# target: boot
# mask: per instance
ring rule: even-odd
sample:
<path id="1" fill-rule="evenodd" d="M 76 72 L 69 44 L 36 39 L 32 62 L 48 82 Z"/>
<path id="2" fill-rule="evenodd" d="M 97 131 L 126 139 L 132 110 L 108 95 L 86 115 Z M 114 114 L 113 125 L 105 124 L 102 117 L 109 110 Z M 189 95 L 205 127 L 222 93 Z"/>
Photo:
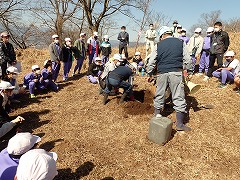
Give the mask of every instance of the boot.
<path id="1" fill-rule="evenodd" d="M 161 117 L 161 110 L 156 108 L 154 108 L 154 116 L 157 117 Z"/>
<path id="2" fill-rule="evenodd" d="M 124 93 L 121 98 L 119 102 L 119 104 L 122 104 L 127 96 L 127 93 Z"/>
<path id="3" fill-rule="evenodd" d="M 107 102 L 108 98 L 108 94 L 104 92 L 103 93 L 103 104 L 105 105 Z"/>
<path id="4" fill-rule="evenodd" d="M 179 131 L 191 131 L 191 128 L 184 125 L 183 123 L 184 117 L 185 119 L 185 114 L 181 112 L 176 112 L 176 118 L 177 120 L 176 125 L 176 129 Z"/>

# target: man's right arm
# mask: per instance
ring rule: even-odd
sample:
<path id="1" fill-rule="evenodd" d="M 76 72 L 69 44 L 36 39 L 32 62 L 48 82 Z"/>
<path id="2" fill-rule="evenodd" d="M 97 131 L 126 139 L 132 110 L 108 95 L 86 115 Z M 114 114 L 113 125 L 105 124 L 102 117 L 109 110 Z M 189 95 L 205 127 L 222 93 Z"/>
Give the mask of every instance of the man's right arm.
<path id="1" fill-rule="evenodd" d="M 157 44 L 156 44 L 153 50 L 149 59 L 149 61 L 147 65 L 146 64 L 147 68 L 147 72 L 149 76 L 152 76 L 154 68 L 155 68 L 157 59 Z"/>

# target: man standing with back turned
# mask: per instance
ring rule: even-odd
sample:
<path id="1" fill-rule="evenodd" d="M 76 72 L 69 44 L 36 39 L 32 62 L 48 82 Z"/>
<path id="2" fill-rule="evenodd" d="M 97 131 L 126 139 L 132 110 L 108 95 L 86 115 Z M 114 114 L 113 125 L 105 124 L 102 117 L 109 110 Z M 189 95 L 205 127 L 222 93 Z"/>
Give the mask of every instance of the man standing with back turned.
<path id="1" fill-rule="evenodd" d="M 170 88 L 172 95 L 173 104 L 176 111 L 176 126 L 177 130 L 184 131 L 189 131 L 192 129 L 182 124 L 185 118 L 186 110 L 186 103 L 184 89 L 183 74 L 183 70 L 188 70 L 192 71 L 192 65 L 190 57 L 185 47 L 185 43 L 177 38 L 172 37 L 172 32 L 170 28 L 166 26 L 160 28 L 160 34 L 161 41 L 157 45 L 155 51 L 153 51 L 149 61 L 148 70 L 148 75 L 150 76 L 148 80 L 150 81 L 155 66 L 157 66 L 157 70 L 158 74 L 157 79 L 157 85 L 156 94 L 154 98 L 154 115 L 157 117 L 161 116 L 162 111 L 164 106 L 165 98 L 165 92 L 168 86 Z"/>

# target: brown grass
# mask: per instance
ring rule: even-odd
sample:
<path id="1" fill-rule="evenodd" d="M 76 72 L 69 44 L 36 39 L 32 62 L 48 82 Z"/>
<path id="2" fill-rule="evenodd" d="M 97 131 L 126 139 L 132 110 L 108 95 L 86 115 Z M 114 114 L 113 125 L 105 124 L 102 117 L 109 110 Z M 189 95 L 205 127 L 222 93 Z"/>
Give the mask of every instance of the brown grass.
<path id="1" fill-rule="evenodd" d="M 114 179 L 118 180 L 127 179 L 157 179 L 239 179 L 240 153 L 239 149 L 240 145 L 239 96 L 233 91 L 234 85 L 228 85 L 226 89 L 218 89 L 216 79 L 211 79 L 208 83 L 204 83 L 200 77 L 194 77 L 192 81 L 201 84 L 202 88 L 198 93 L 187 97 L 189 112 L 189 126 L 194 130 L 188 133 L 181 132 L 173 133 L 173 137 L 165 146 L 160 146 L 149 141 L 147 137 L 149 122 L 153 112 L 153 95 L 149 92 L 150 86 L 146 81 L 146 77 L 137 76 L 135 81 L 138 86 L 135 91 L 144 91 L 144 102 L 127 102 L 122 105 L 118 105 L 119 97 L 111 97 L 109 103 L 103 107 L 101 102 L 102 96 L 98 95 L 98 86 L 88 83 L 86 76 L 74 78 L 68 82 L 60 83 L 61 90 L 57 93 L 51 92 L 37 96 L 37 100 L 30 100 L 26 97 L 12 115 L 22 115 L 27 119 L 22 129 L 42 136 L 42 140 L 39 145 L 47 150 L 55 151 L 58 155 L 57 166 L 60 174 L 55 178 L 64 180 L 79 179 L 97 180 L 102 179 Z M 31 65 L 36 63 L 42 66 L 44 61 L 49 58 L 47 50 L 28 49 L 21 52 L 18 59 L 22 61 L 23 71 L 19 78 L 30 71 Z M 212 109 L 196 110 L 197 104 L 211 104 L 216 107 Z M 167 116 L 175 122 L 175 114 L 170 106 L 166 110 Z M 230 46 L 235 50 L 239 51 L 238 46 Z M 144 54 L 144 48 L 139 50 Z M 131 49 L 130 56 L 133 53 Z"/>

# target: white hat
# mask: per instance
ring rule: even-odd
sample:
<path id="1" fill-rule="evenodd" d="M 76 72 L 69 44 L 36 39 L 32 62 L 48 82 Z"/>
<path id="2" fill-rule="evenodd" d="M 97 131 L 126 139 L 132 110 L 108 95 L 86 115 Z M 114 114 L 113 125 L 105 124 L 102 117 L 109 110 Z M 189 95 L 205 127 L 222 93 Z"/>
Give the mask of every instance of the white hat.
<path id="1" fill-rule="evenodd" d="M 235 54 L 234 51 L 227 51 L 225 55 L 223 56 L 228 56 L 232 57 L 236 55 Z"/>
<path id="2" fill-rule="evenodd" d="M 80 36 L 82 36 L 86 35 L 86 33 L 80 33 Z"/>
<path id="3" fill-rule="evenodd" d="M 15 86 L 11 86 L 13 85 L 9 82 L 5 81 L 1 81 L 0 85 L 0 89 L 3 90 L 7 90 L 10 89 L 8 90 L 13 89 L 15 88 Z"/>
<path id="4" fill-rule="evenodd" d="M 186 33 L 186 29 L 184 28 L 183 27 L 181 31 L 185 31 Z"/>
<path id="5" fill-rule="evenodd" d="M 98 32 L 94 32 L 93 34 L 94 36 L 98 36 Z"/>
<path id="6" fill-rule="evenodd" d="M 70 41 L 72 40 L 69 38 L 65 38 L 65 42 Z"/>
<path id="7" fill-rule="evenodd" d="M 32 149 L 21 156 L 18 167 L 17 168 L 16 176 L 18 180 L 51 180 L 58 174 L 56 166 L 57 154 L 54 152 L 48 152 L 43 149 Z"/>
<path id="8" fill-rule="evenodd" d="M 99 57 L 97 57 L 96 56 L 95 61 L 101 61 L 103 60 Z"/>
<path id="9" fill-rule="evenodd" d="M 194 32 L 197 33 L 199 33 L 203 30 L 200 28 L 196 28 Z"/>
<path id="10" fill-rule="evenodd" d="M 104 39 L 109 39 L 109 36 L 108 35 L 104 35 Z"/>
<path id="11" fill-rule="evenodd" d="M 9 36 L 9 33 L 6 31 L 1 33 L 1 37 L 4 37 Z"/>
<path id="12" fill-rule="evenodd" d="M 17 155 L 21 155 L 25 153 L 31 149 L 35 144 L 41 141 L 41 138 L 39 136 L 33 135 L 32 134 L 28 132 L 23 132 L 25 133 L 18 133 L 10 139 L 8 143 L 7 150 L 8 154 Z"/>
<path id="13" fill-rule="evenodd" d="M 7 71 L 11 73 L 18 74 L 19 74 L 19 72 L 17 68 L 13 66 L 11 66 L 7 68 Z"/>
<path id="14" fill-rule="evenodd" d="M 52 34 L 52 39 L 57 38 L 58 38 L 60 37 L 56 34 L 54 34 L 53 36 Z"/>
<path id="15" fill-rule="evenodd" d="M 182 25 L 178 24 L 177 27 L 178 28 L 182 28 Z"/>
<path id="16" fill-rule="evenodd" d="M 207 32 L 208 33 L 209 32 L 213 32 L 214 30 L 214 28 L 212 27 L 208 27 Z"/>
<path id="17" fill-rule="evenodd" d="M 161 36 L 165 33 L 172 33 L 171 29 L 170 28 L 166 26 L 162 26 L 159 30 L 159 36 Z"/>
<path id="18" fill-rule="evenodd" d="M 39 69 L 41 68 L 37 65 L 33 65 L 32 68 L 32 70 Z"/>
<path id="19" fill-rule="evenodd" d="M 118 54 L 114 54 L 113 59 L 115 60 L 122 61 L 122 59 L 120 55 Z"/>
<path id="20" fill-rule="evenodd" d="M 142 54 L 140 52 L 136 52 L 135 55 L 135 56 L 140 55 Z"/>

